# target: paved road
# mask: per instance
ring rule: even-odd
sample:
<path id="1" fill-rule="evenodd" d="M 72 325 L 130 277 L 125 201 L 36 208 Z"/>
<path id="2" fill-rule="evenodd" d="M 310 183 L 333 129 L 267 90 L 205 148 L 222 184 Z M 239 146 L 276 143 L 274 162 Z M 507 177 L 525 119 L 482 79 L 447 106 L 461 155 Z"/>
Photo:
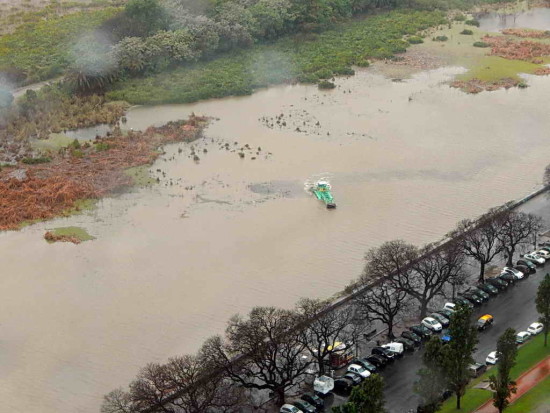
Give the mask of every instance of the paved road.
<path id="1" fill-rule="evenodd" d="M 538 285 L 543 276 L 550 271 L 550 263 L 543 267 L 539 267 L 538 271 L 500 294 L 474 310 L 474 314 L 476 318 L 486 313 L 492 314 L 495 320 L 494 325 L 487 330 L 479 334 L 479 342 L 474 357 L 476 361 L 483 363 L 488 353 L 496 349 L 496 342 L 506 328 L 511 327 L 519 331 L 526 329 L 528 325 L 537 320 L 537 316 L 534 299 Z M 387 410 L 391 413 L 404 413 L 411 409 L 416 409 L 419 400 L 412 388 L 413 384 L 417 378 L 416 374 L 421 365 L 421 350 L 408 355 L 389 366 L 382 373 L 386 383 L 385 393 Z M 542 217 L 545 222 L 545 228 L 550 228 L 550 197 L 546 194 L 542 194 L 523 205 L 519 210 L 536 214 Z M 343 398 L 335 395 L 332 405 L 338 405 L 344 402 Z M 472 273 L 477 273 L 475 268 Z"/>

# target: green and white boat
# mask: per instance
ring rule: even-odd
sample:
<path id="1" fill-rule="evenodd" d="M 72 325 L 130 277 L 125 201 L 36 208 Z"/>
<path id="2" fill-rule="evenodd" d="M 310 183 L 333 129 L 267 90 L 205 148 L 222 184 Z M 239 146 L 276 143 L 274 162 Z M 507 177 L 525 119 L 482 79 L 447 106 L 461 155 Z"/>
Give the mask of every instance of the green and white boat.
<path id="1" fill-rule="evenodd" d="M 333 197 L 331 193 L 331 186 L 329 182 L 324 180 L 318 180 L 315 184 L 310 190 L 314 193 L 317 198 L 326 204 L 327 209 L 332 209 L 336 208 L 336 204 Z"/>

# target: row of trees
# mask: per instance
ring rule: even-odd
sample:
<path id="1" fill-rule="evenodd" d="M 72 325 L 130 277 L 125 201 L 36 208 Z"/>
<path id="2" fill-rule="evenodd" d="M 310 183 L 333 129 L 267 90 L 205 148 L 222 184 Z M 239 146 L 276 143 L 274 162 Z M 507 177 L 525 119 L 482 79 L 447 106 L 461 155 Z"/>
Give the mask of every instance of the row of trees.
<path id="1" fill-rule="evenodd" d="M 278 403 L 284 403 L 286 394 L 313 369 L 320 374 L 325 373 L 327 360 L 338 350 L 338 343 L 343 342 L 348 346 L 355 346 L 372 321 L 378 320 L 387 325 L 389 338 L 393 336 L 393 326 L 398 316 L 414 302 L 419 306 L 421 316 L 425 315 L 430 303 L 436 296 L 444 293 L 445 285 L 463 282 L 465 258 L 463 237 L 439 246 L 415 247 L 402 241 L 392 241 L 368 252 L 364 275 L 361 280 L 366 285 L 380 278 L 380 284 L 358 295 L 352 303 L 333 309 L 328 301 L 302 299 L 292 311 L 268 307 L 256 307 L 245 317 L 237 315 L 229 320 L 225 333 L 208 339 L 197 354 L 169 360 L 167 364 L 150 364 L 143 369 L 126 391 L 119 389 L 106 396 L 102 413 L 145 411 L 148 406 L 153 411 L 171 412 L 180 411 L 187 412 L 234 411 L 243 406 L 247 390 L 266 391 L 273 395 Z M 462 366 L 469 364 L 476 341 L 475 330 L 471 329 L 468 309 L 463 309 L 456 313 L 450 333 L 454 340 L 445 350 L 447 381 L 459 397 L 463 394 L 467 377 Z M 533 221 L 533 216 L 519 212 L 507 212 L 508 220 Z M 428 345 L 427 354 L 441 350 L 436 343 Z M 476 231 L 486 223 L 485 215 L 471 231 Z M 437 381 L 437 374 L 430 372 L 425 379 Z M 438 357 L 429 357 L 436 368 Z M 504 211 L 500 209 L 497 219 L 501 219 Z"/>

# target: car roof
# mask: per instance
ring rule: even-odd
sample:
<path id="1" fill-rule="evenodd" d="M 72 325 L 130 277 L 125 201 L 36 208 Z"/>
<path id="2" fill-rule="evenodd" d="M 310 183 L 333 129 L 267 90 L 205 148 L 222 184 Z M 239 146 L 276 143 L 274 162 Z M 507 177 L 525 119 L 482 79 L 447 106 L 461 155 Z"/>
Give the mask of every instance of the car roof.
<path id="1" fill-rule="evenodd" d="M 530 327 L 534 327 L 543 326 L 543 324 L 539 322 L 533 322 L 535 323 L 531 323 L 530 326 Z"/>
<path id="2" fill-rule="evenodd" d="M 493 316 L 489 314 L 486 314 L 482 316 L 481 315 L 480 320 L 482 319 L 484 320 L 488 320 L 493 318 Z"/>
<path id="3" fill-rule="evenodd" d="M 529 333 L 525 331 L 522 331 L 518 333 L 517 336 L 522 336 L 529 335 Z"/>

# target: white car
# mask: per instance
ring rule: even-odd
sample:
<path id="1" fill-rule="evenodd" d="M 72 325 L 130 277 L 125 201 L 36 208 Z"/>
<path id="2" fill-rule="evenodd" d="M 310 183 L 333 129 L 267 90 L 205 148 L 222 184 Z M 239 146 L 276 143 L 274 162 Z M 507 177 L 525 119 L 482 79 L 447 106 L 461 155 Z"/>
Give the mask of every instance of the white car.
<path id="1" fill-rule="evenodd" d="M 512 275 L 517 279 L 523 279 L 524 277 L 524 273 L 514 268 L 508 267 L 504 267 L 502 271 L 502 273 L 508 273 Z"/>
<path id="2" fill-rule="evenodd" d="M 351 364 L 346 371 L 358 374 L 364 379 L 369 377 L 371 375 L 370 371 L 369 371 L 363 367 L 357 364 Z"/>
<path id="3" fill-rule="evenodd" d="M 494 351 L 490 353 L 489 354 L 486 359 L 486 364 L 496 365 L 494 364 L 496 364 L 498 360 L 497 353 L 498 352 Z"/>
<path id="4" fill-rule="evenodd" d="M 443 308 L 443 309 L 448 310 L 454 313 L 456 310 L 456 304 L 450 302 L 446 302 Z"/>
<path id="5" fill-rule="evenodd" d="M 550 252 L 547 251 L 543 249 L 536 251 L 536 254 L 540 256 L 546 260 L 549 258 L 550 258 Z"/>
<path id="6" fill-rule="evenodd" d="M 403 356 L 404 352 L 404 345 L 401 343 L 395 342 L 391 342 L 380 346 L 389 350 L 397 356 L 399 357 Z"/>
<path id="7" fill-rule="evenodd" d="M 530 325 L 527 330 L 531 335 L 536 335 L 540 333 L 543 329 L 543 324 L 539 322 L 535 322 Z"/>
<path id="8" fill-rule="evenodd" d="M 285 404 L 280 408 L 279 412 L 282 413 L 303 413 L 302 411 L 293 405 L 289 404 Z"/>
<path id="9" fill-rule="evenodd" d="M 523 332 L 519 332 L 516 336 L 516 342 L 518 345 L 521 344 L 525 343 L 531 336 L 531 334 L 530 333 L 526 331 L 521 331 Z"/>
<path id="10" fill-rule="evenodd" d="M 437 332 L 443 331 L 442 330 L 442 326 L 440 322 L 435 319 L 431 317 L 427 317 L 422 320 L 421 324 L 423 325 L 432 331 Z"/>
<path id="11" fill-rule="evenodd" d="M 540 265 L 544 264 L 546 260 L 542 257 L 536 253 L 530 253 L 524 255 L 524 258 L 528 259 Z"/>

